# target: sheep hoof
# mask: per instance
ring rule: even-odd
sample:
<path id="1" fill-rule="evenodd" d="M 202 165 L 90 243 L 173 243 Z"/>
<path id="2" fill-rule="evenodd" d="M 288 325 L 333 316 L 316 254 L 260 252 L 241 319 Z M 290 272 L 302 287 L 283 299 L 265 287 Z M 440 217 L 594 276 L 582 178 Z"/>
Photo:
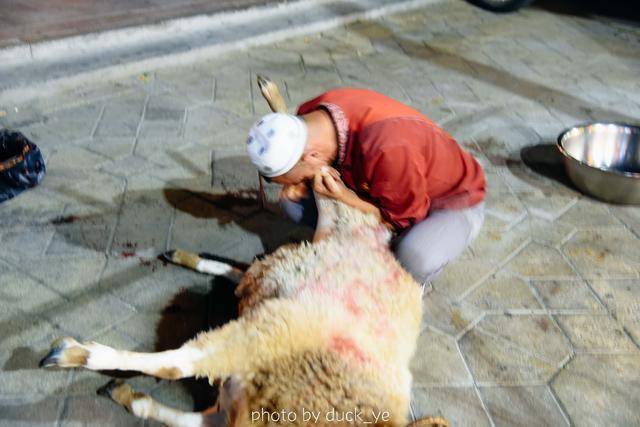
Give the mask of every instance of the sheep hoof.
<path id="1" fill-rule="evenodd" d="M 132 387 L 121 379 L 113 379 L 97 390 L 97 394 L 101 396 L 106 397 L 124 407 L 128 412 L 132 412 L 132 403 L 135 397 Z"/>
<path id="2" fill-rule="evenodd" d="M 112 398 L 113 392 L 119 387 L 124 384 L 124 381 L 120 379 L 112 379 L 112 380 L 108 382 L 108 383 L 101 387 L 96 391 L 97 394 L 104 397 Z"/>
<path id="3" fill-rule="evenodd" d="M 57 340 L 52 344 L 52 347 L 48 354 L 40 361 L 39 366 L 44 368 L 55 367 L 66 367 L 64 368 L 85 366 L 90 352 L 84 348 L 74 339 L 70 337 L 65 337 Z"/>
<path id="4" fill-rule="evenodd" d="M 261 75 L 257 75 L 257 79 L 260 89 L 266 88 L 270 83 L 272 83 L 270 79 L 266 77 Z"/>
<path id="5" fill-rule="evenodd" d="M 144 418 L 148 418 L 151 410 L 152 402 L 151 398 L 144 394 L 143 393 L 135 392 L 130 385 L 123 380 L 119 379 L 113 379 L 97 390 L 97 394 L 109 398 L 123 407 L 129 412 L 137 416 Z"/>
<path id="6" fill-rule="evenodd" d="M 175 250 L 171 250 L 167 251 L 158 255 L 158 259 L 170 263 L 174 263 L 174 260 Z"/>
<path id="7" fill-rule="evenodd" d="M 193 270 L 197 270 L 198 263 L 201 259 L 199 255 L 179 249 L 176 249 L 165 252 L 159 256 L 161 260 L 192 269 Z"/>

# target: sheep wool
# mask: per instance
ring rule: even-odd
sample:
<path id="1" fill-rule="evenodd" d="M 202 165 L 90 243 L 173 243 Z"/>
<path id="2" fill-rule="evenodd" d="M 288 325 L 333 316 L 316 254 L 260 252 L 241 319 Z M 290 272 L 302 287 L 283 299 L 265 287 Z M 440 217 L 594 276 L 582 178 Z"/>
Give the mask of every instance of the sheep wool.
<path id="1" fill-rule="evenodd" d="M 389 248 L 390 233 L 374 216 L 364 214 L 341 203 L 319 197 L 317 205 L 329 234 L 319 242 L 284 246 L 262 260 L 254 262 L 241 280 L 235 293 L 240 297 L 241 317 L 222 328 L 223 339 L 210 340 L 210 333 L 202 333 L 193 343 L 205 352 L 214 351 L 218 356 L 214 359 L 204 358 L 195 368 L 210 380 L 231 375 L 238 380 L 244 393 L 251 425 L 270 425 L 282 422 L 283 410 L 287 416 L 285 424 L 308 425 L 302 416 L 311 412 L 318 417 L 316 424 L 336 425 L 349 424 L 405 425 L 409 409 L 411 378 L 409 367 L 419 333 L 422 311 L 420 286 L 398 263 Z M 218 352 L 209 347 L 221 342 L 231 351 Z M 238 337 L 244 343 L 241 349 L 230 342 Z M 246 335 L 252 336 L 247 346 Z"/>

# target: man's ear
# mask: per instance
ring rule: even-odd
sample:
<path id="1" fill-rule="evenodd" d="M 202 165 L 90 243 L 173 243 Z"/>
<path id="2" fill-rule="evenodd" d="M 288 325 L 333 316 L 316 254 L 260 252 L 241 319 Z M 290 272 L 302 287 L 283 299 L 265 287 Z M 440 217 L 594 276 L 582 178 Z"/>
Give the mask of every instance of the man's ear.
<path id="1" fill-rule="evenodd" d="M 319 151 L 315 150 L 311 150 L 303 153 L 301 160 L 314 166 L 323 163 L 323 160 Z"/>

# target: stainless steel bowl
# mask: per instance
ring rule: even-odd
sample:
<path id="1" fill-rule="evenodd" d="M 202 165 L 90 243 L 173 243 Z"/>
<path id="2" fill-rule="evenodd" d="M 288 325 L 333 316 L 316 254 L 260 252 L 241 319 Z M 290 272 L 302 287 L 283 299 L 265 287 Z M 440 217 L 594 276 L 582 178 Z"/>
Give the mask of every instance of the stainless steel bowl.
<path id="1" fill-rule="evenodd" d="M 570 178 L 579 189 L 598 198 L 609 202 L 627 204 L 640 204 L 640 127 L 628 125 L 611 123 L 593 123 L 571 128 L 560 134 L 557 144 L 560 151 L 563 155 L 567 173 Z"/>

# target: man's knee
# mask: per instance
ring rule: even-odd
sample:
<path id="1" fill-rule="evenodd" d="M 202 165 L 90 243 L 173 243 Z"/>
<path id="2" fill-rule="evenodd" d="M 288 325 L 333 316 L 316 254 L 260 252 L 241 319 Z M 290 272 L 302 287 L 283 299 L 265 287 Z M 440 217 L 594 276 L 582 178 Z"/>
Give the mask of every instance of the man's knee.
<path id="1" fill-rule="evenodd" d="M 448 257 L 442 256 L 442 254 L 434 254 L 429 251 L 422 251 L 416 248 L 406 247 L 396 249 L 396 256 L 400 263 L 413 277 L 419 283 L 426 283 L 436 278 L 450 261 Z"/>
<path id="2" fill-rule="evenodd" d="M 446 265 L 458 257 L 468 247 L 476 233 L 476 229 L 480 224 L 472 223 L 466 211 L 436 211 L 423 221 L 407 231 L 399 238 L 395 248 L 396 256 L 405 269 L 411 273 L 416 280 L 421 283 L 433 280 L 440 274 Z"/>
<path id="3" fill-rule="evenodd" d="M 303 213 L 303 208 L 301 204 L 286 197 L 281 195 L 279 199 L 279 204 L 281 209 L 285 214 L 289 218 L 297 223 L 301 222 Z"/>
<path id="4" fill-rule="evenodd" d="M 279 201 L 280 206 L 285 215 L 295 222 L 295 223 L 308 225 L 315 228 L 317 221 L 317 208 L 313 197 L 306 197 L 299 200 L 293 200 L 282 195 L 281 194 Z"/>

